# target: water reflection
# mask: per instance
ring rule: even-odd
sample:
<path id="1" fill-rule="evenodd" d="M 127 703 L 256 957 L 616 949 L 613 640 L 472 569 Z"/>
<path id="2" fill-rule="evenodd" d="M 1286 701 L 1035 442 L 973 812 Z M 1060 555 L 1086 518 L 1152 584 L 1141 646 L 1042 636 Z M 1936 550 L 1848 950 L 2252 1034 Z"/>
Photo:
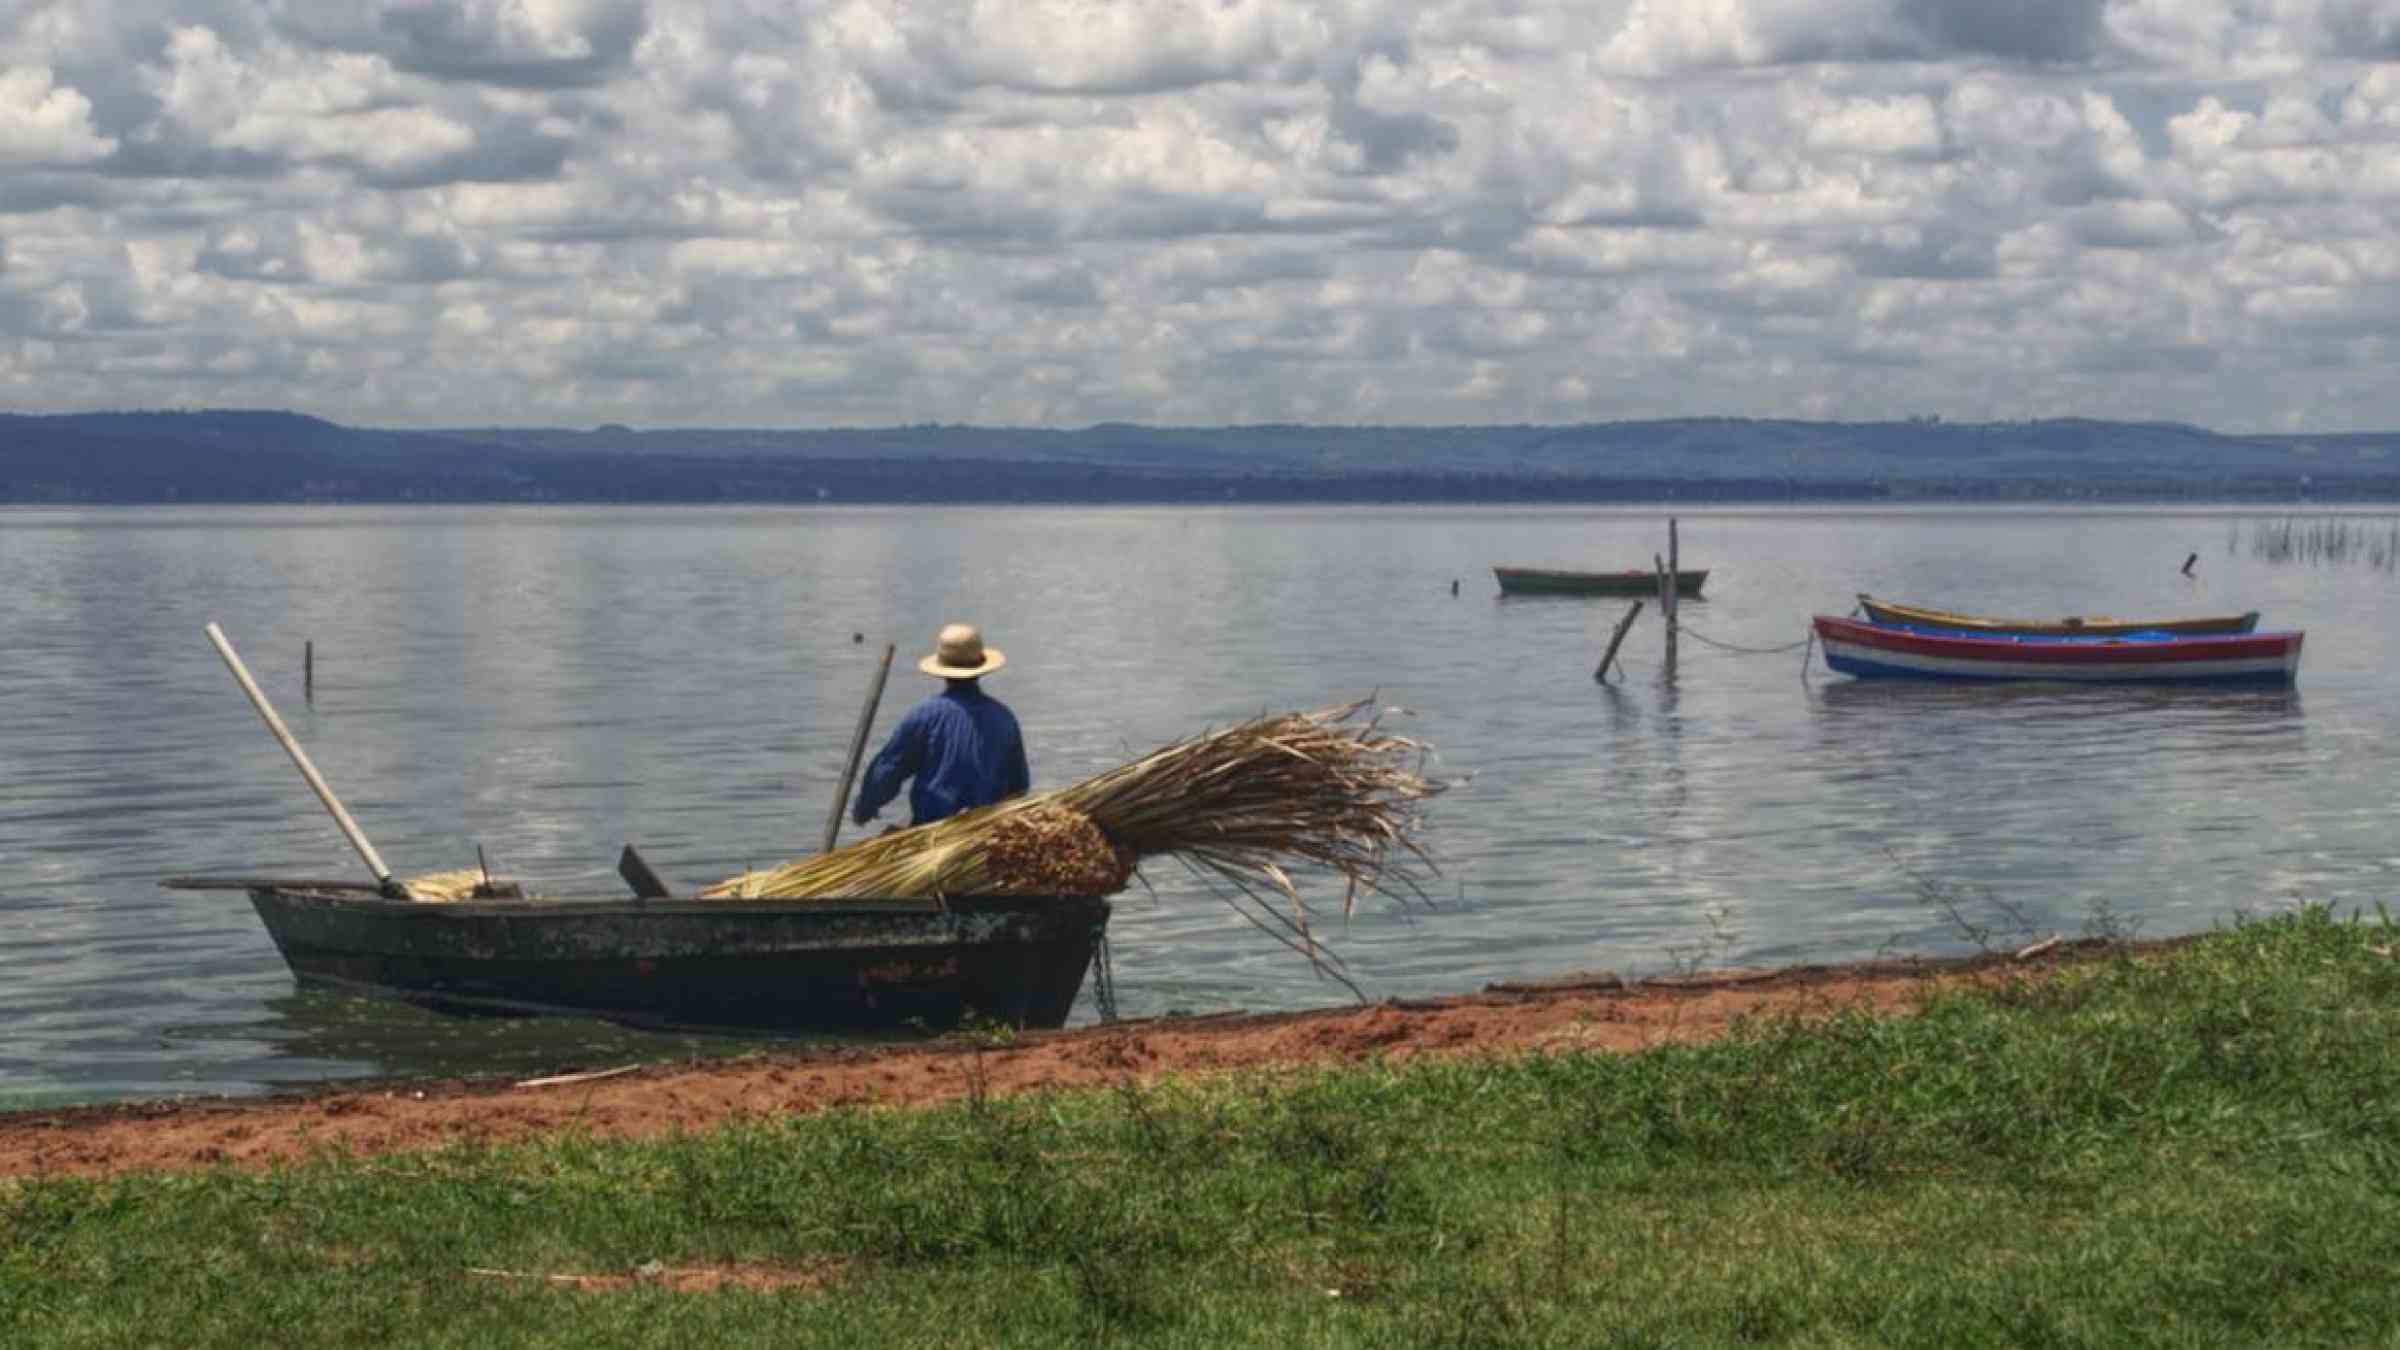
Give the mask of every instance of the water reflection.
<path id="1" fill-rule="evenodd" d="M 1655 613 L 1657 605 L 1656 593 L 1644 595 L 1581 595 L 1564 593 L 1518 592 L 1498 592 L 1492 598 L 1499 605 L 1562 606 L 1582 605 L 1607 608 L 1611 621 L 1622 617 L 1622 607 L 1641 602 L 1645 615 Z M 1705 606 L 1708 602 L 1704 596 L 1685 595 L 1680 598 L 1679 606 L 1690 605 Z"/>
<path id="2" fill-rule="evenodd" d="M 466 1015 L 438 1012 L 395 999 L 312 988 L 299 988 L 263 1001 L 264 1018 L 234 1026 L 181 1028 L 179 1034 L 196 1040 L 234 1036 L 262 1043 L 281 1064 L 261 1068 L 262 1081 L 289 1084 L 338 1077 L 478 1076 L 525 1077 L 629 1063 L 732 1057 L 771 1048 L 788 1049 L 824 1041 L 787 1037 L 710 1035 L 640 1030 L 596 1019 L 556 1016 L 526 1017 Z"/>
<path id="3" fill-rule="evenodd" d="M 2296 718 L 2301 710 L 2301 690 L 2296 686 L 2107 684 L 2058 681 L 1937 681 L 1835 677 L 1809 683 L 1813 710 L 1832 718 L 1968 712 L 2010 719 L 2034 715 L 2109 716 L 2152 711 L 2261 718 Z"/>
<path id="4" fill-rule="evenodd" d="M 2306 779 L 2315 759 L 2294 689 L 2025 683 L 1981 684 L 1872 680 L 1812 685 L 1808 704 L 1828 788 L 1847 805 L 1827 829 L 1841 847 L 1886 864 L 1919 889 L 1924 878 L 1984 896 L 2070 933 L 2097 911 L 2123 914 L 2219 907 L 2204 923 L 2248 903 L 2249 894 L 2223 885 L 2255 867 L 2257 795 L 2265 781 Z"/>

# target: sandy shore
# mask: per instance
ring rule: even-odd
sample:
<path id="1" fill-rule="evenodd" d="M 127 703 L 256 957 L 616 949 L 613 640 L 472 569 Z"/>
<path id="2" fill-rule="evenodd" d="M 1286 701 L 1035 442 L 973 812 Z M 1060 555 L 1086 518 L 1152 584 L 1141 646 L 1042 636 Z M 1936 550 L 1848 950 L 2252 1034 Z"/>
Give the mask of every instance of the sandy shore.
<path id="1" fill-rule="evenodd" d="M 719 1062 L 607 1066 L 526 1081 L 456 1079 L 336 1085 L 295 1094 L 76 1107 L 0 1115 L 0 1177 L 273 1164 L 335 1146 L 363 1155 L 465 1142 L 499 1143 L 566 1129 L 623 1138 L 694 1129 L 734 1117 L 779 1115 L 843 1105 L 916 1105 L 987 1093 L 1104 1086 L 1174 1075 L 1411 1056 L 1510 1053 L 1569 1048 L 1623 1052 L 1715 1037 L 1743 1016 L 1861 1009 L 1905 1013 L 1935 988 L 2039 972 L 2094 955 L 2103 943 L 2061 943 L 2027 957 L 2003 954 L 1968 959 L 1700 972 L 1625 984 L 1605 973 L 1491 987 L 1477 994 L 1280 1014 L 1154 1019 L 1022 1035 L 1002 1047 L 942 1041 L 910 1046 L 766 1054 Z"/>

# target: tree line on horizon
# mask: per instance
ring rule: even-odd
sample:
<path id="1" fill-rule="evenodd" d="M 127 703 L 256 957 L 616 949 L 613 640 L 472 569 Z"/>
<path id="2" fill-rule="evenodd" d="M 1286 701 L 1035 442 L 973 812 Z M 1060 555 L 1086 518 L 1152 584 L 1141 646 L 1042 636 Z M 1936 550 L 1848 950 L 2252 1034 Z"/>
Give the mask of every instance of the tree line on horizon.
<path id="1" fill-rule="evenodd" d="M 1455 502 L 2065 500 L 2400 501 L 2400 433 L 2235 437 L 2181 424 L 2060 419 L 2002 423 L 1840 422 L 1699 418 L 1557 426 L 1160 428 L 1115 423 L 1075 430 L 943 426 L 801 430 L 756 429 L 512 428 L 405 430 L 355 428 L 287 411 L 222 410 L 0 416 L 0 503 L 333 502 L 922 503 L 1025 502 Z"/>

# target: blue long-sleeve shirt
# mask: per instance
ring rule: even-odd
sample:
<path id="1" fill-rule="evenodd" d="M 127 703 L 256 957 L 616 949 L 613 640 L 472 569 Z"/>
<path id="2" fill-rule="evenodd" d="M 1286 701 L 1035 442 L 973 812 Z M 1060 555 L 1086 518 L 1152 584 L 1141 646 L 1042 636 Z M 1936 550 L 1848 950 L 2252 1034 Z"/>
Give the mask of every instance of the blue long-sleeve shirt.
<path id="1" fill-rule="evenodd" d="M 852 812 L 853 821 L 863 825 L 896 795 L 902 781 L 913 778 L 909 799 L 914 824 L 925 824 L 1029 790 L 1029 770 L 1020 728 L 1011 710 L 970 681 L 956 681 L 911 709 L 866 769 Z"/>

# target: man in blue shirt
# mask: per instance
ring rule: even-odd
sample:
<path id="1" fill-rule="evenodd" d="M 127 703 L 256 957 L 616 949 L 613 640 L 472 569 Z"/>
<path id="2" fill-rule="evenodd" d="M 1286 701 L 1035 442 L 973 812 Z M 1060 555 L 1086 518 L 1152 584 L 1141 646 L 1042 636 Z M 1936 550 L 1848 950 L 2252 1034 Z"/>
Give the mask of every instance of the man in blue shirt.
<path id="1" fill-rule="evenodd" d="M 987 647 L 975 625 L 951 624 L 940 632 L 935 651 L 918 662 L 921 671 L 947 680 L 945 689 L 913 707 L 866 769 L 852 812 L 853 821 L 864 826 L 895 796 L 902 781 L 913 777 L 909 798 L 913 825 L 924 825 L 965 810 L 1021 794 L 1029 789 L 1029 771 L 1020 728 L 1010 709 L 982 692 L 978 678 L 1001 668 L 1006 658 L 997 647 Z"/>

